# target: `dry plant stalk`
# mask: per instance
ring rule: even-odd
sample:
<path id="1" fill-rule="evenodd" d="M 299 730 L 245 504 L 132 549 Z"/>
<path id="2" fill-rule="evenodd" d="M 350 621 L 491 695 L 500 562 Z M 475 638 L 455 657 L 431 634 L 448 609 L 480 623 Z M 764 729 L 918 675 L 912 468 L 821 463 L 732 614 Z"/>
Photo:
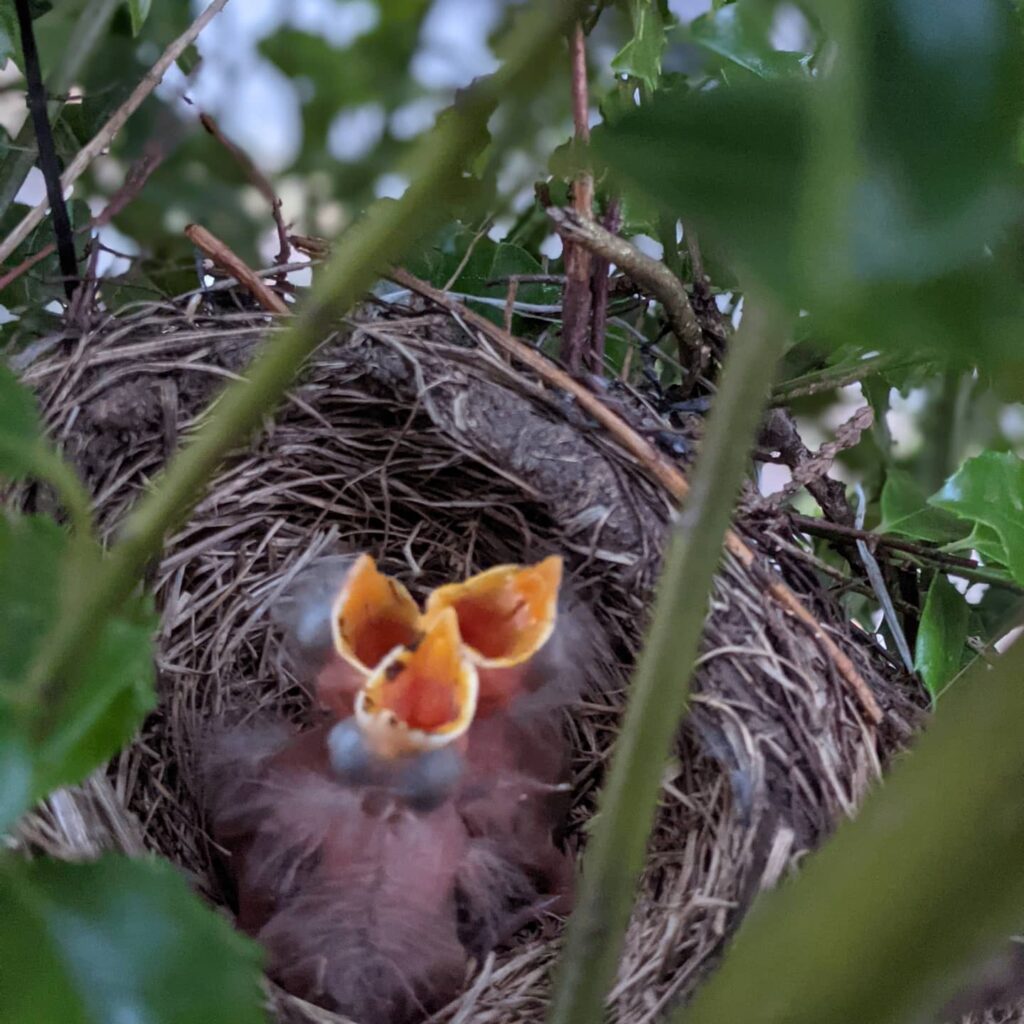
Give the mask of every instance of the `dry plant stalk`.
<path id="1" fill-rule="evenodd" d="M 589 249 L 566 238 L 564 256 L 566 275 L 562 315 L 562 358 L 572 373 L 578 374 L 589 359 L 593 297 L 591 287 L 593 261 Z M 582 148 L 590 142 L 586 49 L 586 40 L 582 23 L 576 22 L 570 37 L 572 104 L 576 145 Z M 573 208 L 582 220 L 592 218 L 593 198 L 593 178 L 586 170 L 577 175 L 572 187 Z"/>
<path id="2" fill-rule="evenodd" d="M 195 224 L 186 226 L 185 233 L 191 242 L 215 263 L 237 280 L 254 296 L 263 308 L 272 313 L 284 315 L 290 312 L 288 305 L 225 243 L 202 226 Z"/>

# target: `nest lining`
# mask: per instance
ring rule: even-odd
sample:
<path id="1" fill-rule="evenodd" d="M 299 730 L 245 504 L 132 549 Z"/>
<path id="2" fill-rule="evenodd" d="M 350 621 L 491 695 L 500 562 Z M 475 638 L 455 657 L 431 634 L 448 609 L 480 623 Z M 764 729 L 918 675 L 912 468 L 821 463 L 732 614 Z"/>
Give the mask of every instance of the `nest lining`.
<path id="1" fill-rule="evenodd" d="M 178 864 L 215 905 L 225 901 L 197 804 L 195 742 L 211 719 L 303 718 L 311 696 L 289 672 L 266 612 L 275 595 L 316 555 L 334 550 L 369 550 L 419 598 L 438 583 L 494 565 L 560 550 L 576 587 L 596 613 L 605 647 L 584 699 L 565 720 L 575 754 L 570 844 L 580 849 L 625 698 L 632 660 L 641 642 L 670 508 L 665 496 L 629 458 L 561 394 L 509 364 L 455 317 L 401 307 L 367 312 L 326 341 L 272 423 L 228 463 L 151 575 L 163 617 L 158 647 L 159 705 L 133 746 L 83 786 L 57 793 L 22 825 L 22 841 L 61 857 L 92 856 L 100 849 L 155 850 Z M 891 668 L 804 568 L 771 541 L 785 525 L 742 515 L 736 525 L 799 595 L 854 663 L 887 713 L 881 728 L 871 727 L 841 678 L 804 630 L 766 597 L 756 579 L 727 557 L 714 587 L 693 706 L 666 776 L 646 869 L 612 1000 L 612 1020 L 643 1024 L 693 989 L 759 889 L 776 883 L 848 813 L 918 722 L 920 695 L 894 682 Z M 192 314 L 164 305 L 124 315 L 36 357 L 24 374 L 40 395 L 51 431 L 76 462 L 96 497 L 101 525 L 111 531 L 223 383 L 242 369 L 269 328 L 254 314 Z M 527 930 L 467 979 L 466 994 L 434 1017 L 439 1022 L 541 1021 L 546 1007 L 549 969 L 557 953 L 560 921 L 547 920 Z M 343 1019 L 267 986 L 280 1020 L 335 1022 Z M 29 490 L 22 503 L 44 503 L 45 493 Z"/>

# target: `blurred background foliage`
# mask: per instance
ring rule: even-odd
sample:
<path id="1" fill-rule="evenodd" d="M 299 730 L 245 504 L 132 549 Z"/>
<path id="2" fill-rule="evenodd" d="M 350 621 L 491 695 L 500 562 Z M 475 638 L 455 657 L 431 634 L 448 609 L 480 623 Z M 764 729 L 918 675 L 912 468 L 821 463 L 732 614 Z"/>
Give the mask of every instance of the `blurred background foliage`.
<path id="1" fill-rule="evenodd" d="M 974 653 L 1005 647 L 1020 619 L 1024 586 L 1024 259 L 1021 13 L 1009 0 L 604 0 L 586 5 L 593 145 L 585 151 L 573 143 L 568 67 L 518 111 L 496 110 L 446 226 L 406 260 L 409 268 L 500 319 L 510 274 L 550 275 L 518 289 L 513 328 L 552 354 L 557 353 L 563 260 L 536 187 L 562 205 L 581 166 L 595 173 L 598 212 L 620 203 L 623 235 L 693 284 L 696 233 L 715 305 L 726 322 L 740 322 L 746 286 L 767 288 L 799 316 L 775 384 L 773 403 L 792 409 L 806 445 L 816 449 L 864 403 L 874 410 L 875 423 L 837 457 L 836 469 L 865 528 L 921 548 L 887 553 L 885 580 L 898 598 L 895 620 L 884 615 L 878 592 L 852 583 L 861 568 L 847 546 L 813 535 L 805 542 L 829 586 L 841 572 L 847 609 L 896 659 L 896 629 L 909 639 L 914 667 L 934 694 L 941 694 Z M 198 120 L 208 113 L 271 181 L 292 233 L 333 242 L 372 203 L 401 195 L 416 172 L 407 159 L 412 145 L 472 80 L 495 69 L 523 5 L 501 0 L 233 0 L 73 189 L 72 225 L 82 229 L 118 194 L 140 160 L 162 157 L 143 189 L 97 235 L 77 234 L 81 259 L 92 249 L 106 309 L 199 288 L 207 273 L 182 232 L 191 221 L 206 226 L 255 266 L 270 266 L 279 247 L 269 205 L 246 171 Z M 67 162 L 88 141 L 202 7 L 183 0 L 32 0 L 59 155 Z M 30 711 L 27 737 L 0 713 L 0 828 L 51 787 L 80 778 L 122 744 L 153 701 L 147 646 L 152 613 L 144 602 L 106 624 L 99 652 L 115 671 L 82 670 L 82 688 L 61 706 Z M 83 577 L 100 550 L 43 519 L 0 521 L 0 586 L 23 617 L 0 617 L 0 712 L 25 675 L 60 600 L 58 567 L 72 560 Z M 633 387 L 672 420 L 682 381 L 659 303 L 612 295 L 605 374 Z M 13 0 L 0 2 L 0 235 L 5 236 L 43 193 L 26 114 Z M 0 375 L 0 474 L 46 478 L 73 510 L 77 494 L 45 441 L 34 409 L 5 369 Z M 52 256 L 0 291 L 4 347 L 11 354 L 60 328 L 65 294 Z M 0 961 L 12 962 L 18 935 L 45 928 L 50 897 L 67 889 L 62 877 L 2 863 Z M 120 991 L 98 1007 L 75 988 L 90 950 L 74 944 L 46 951 L 66 974 L 62 1006 L 78 1006 L 69 1020 L 111 1019 Z M 161 908 L 174 901 L 174 881 L 158 872 L 136 879 L 132 897 Z M 767 452 L 755 466 L 765 496 L 783 488 L 791 473 Z M 48 221 L 30 235 L 3 269 L 5 274 L 51 241 Z M 798 513 L 821 514 L 811 497 L 798 490 L 786 500 Z M 971 555 L 975 568 L 957 572 L 941 556 Z M 187 1001 L 152 1020 L 193 1019 Z M 117 889 L 115 879 L 97 867 L 89 884 Z M 142 1000 L 147 979 L 128 979 L 126 987 Z M 218 949 L 227 941 L 211 927 L 207 939 Z M 712 396 L 711 381 L 688 400 Z M 315 268 L 290 275 L 301 286 Z"/>

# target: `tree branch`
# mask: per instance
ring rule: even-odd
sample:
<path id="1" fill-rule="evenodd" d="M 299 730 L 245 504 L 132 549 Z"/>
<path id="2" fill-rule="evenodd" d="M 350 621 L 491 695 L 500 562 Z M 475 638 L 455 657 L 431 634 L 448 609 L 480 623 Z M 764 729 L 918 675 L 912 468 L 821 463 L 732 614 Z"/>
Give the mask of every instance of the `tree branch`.
<path id="1" fill-rule="evenodd" d="M 592 293 L 592 257 L 587 247 L 565 238 L 564 260 L 566 275 L 562 314 L 562 343 L 560 353 L 562 360 L 574 374 L 579 374 L 586 363 L 592 363 L 591 347 Z M 570 36 L 572 102 L 576 146 L 581 149 L 590 143 L 586 47 L 586 39 L 582 24 L 577 21 Z M 593 177 L 584 169 L 574 180 L 572 192 L 572 205 L 577 216 L 584 221 L 591 220 L 593 204 Z"/>
<path id="2" fill-rule="evenodd" d="M 642 289 L 654 296 L 664 307 L 672 330 L 680 344 L 688 348 L 699 347 L 702 342 L 702 332 L 683 284 L 663 263 L 643 254 L 626 240 L 611 233 L 593 221 L 580 218 L 576 212 L 550 206 L 546 212 L 562 237 L 613 263 Z"/>

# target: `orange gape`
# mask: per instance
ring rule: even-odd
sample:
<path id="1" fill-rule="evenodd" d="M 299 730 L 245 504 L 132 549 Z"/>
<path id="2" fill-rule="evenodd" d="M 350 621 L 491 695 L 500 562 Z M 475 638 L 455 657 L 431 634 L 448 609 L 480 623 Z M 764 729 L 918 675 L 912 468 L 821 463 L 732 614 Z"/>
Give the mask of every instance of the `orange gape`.
<path id="1" fill-rule="evenodd" d="M 273 977 L 296 995 L 369 1024 L 415 1024 L 453 998 L 464 984 L 469 957 L 480 960 L 544 911 L 570 909 L 574 860 L 553 840 L 567 813 L 568 750 L 555 709 L 574 700 L 582 653 L 571 629 L 552 645 L 563 562 L 555 556 L 532 566 L 501 566 L 433 592 L 423 615 L 403 585 L 379 572 L 370 556 L 355 560 L 342 580 L 314 592 L 309 618 L 319 623 L 317 652 L 324 652 L 328 605 L 334 649 L 316 676 L 318 698 L 330 718 L 292 734 L 284 724 L 249 725 L 228 731 L 207 749 L 207 802 L 212 828 L 237 883 L 239 925 L 260 939 Z M 515 700 L 526 689 L 548 692 L 537 700 Z"/>
<path id="2" fill-rule="evenodd" d="M 403 585 L 379 571 L 372 557 L 364 554 L 357 559 L 349 571 L 331 610 L 331 624 L 335 653 L 318 672 L 315 682 L 318 701 L 324 709 L 340 718 L 352 714 L 355 695 L 373 670 L 392 650 L 415 642 L 420 624 L 419 607 Z"/>
<path id="3" fill-rule="evenodd" d="M 347 577 L 334 609 L 334 634 L 336 648 L 344 659 L 357 662 L 365 671 L 371 671 L 392 649 L 413 643 L 419 629 L 420 612 L 416 602 L 401 583 L 379 572 L 372 557 L 363 554 L 357 560 Z"/>
<path id="4" fill-rule="evenodd" d="M 423 634 L 410 645 L 390 653 L 367 681 L 360 695 L 359 706 L 361 714 L 399 720 L 411 732 L 439 733 L 443 737 L 451 736 L 455 731 L 464 732 L 475 714 L 478 676 L 466 656 L 459 632 L 458 621 L 453 611 L 447 610 L 434 617 Z"/>
<path id="5" fill-rule="evenodd" d="M 521 689 L 527 664 L 549 639 L 555 625 L 563 565 L 561 557 L 551 556 L 535 565 L 523 567 L 513 565 L 499 566 L 476 575 L 461 583 L 443 586 L 432 592 L 427 601 L 426 620 L 448 608 L 454 608 L 458 618 L 460 634 L 479 673 L 479 714 L 489 714 L 511 701 Z"/>

